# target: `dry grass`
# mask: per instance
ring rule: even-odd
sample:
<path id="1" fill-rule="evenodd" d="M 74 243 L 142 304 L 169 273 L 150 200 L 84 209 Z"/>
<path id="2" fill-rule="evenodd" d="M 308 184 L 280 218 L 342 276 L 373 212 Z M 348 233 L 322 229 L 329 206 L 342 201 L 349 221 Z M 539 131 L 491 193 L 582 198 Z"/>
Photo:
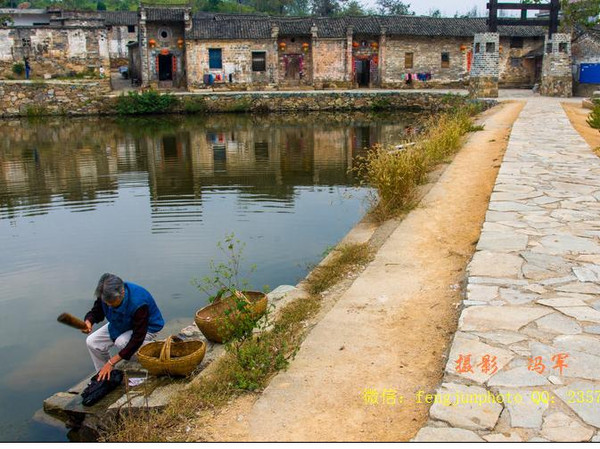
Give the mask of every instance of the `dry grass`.
<path id="1" fill-rule="evenodd" d="M 416 187 L 425 182 L 428 172 L 438 164 L 454 154 L 460 148 L 463 135 L 471 131 L 481 130 L 482 128 L 473 126 L 472 117 L 482 110 L 477 104 L 464 104 L 455 107 L 444 113 L 431 117 L 424 126 L 426 131 L 414 145 L 399 151 L 393 147 L 387 147 L 375 146 L 357 165 L 356 171 L 362 182 L 375 188 L 377 192 L 377 196 L 371 209 L 372 216 L 378 221 L 383 221 L 398 215 L 414 206 Z"/>
<path id="2" fill-rule="evenodd" d="M 342 246 L 336 250 L 336 254 L 330 262 L 325 265 L 318 266 L 313 270 L 307 280 L 307 289 L 310 294 L 317 295 L 322 293 L 336 284 L 351 272 L 364 265 L 371 260 L 373 252 L 367 243 L 363 244 L 354 244 Z"/>

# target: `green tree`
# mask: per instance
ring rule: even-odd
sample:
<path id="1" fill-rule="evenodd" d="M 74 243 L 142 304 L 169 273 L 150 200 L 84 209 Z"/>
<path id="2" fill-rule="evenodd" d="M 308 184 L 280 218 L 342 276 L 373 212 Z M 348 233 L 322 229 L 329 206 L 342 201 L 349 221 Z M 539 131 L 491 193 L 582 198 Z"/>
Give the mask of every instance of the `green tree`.
<path id="1" fill-rule="evenodd" d="M 310 0 L 294 0 L 287 6 L 286 11 L 289 15 L 296 16 L 305 16 L 310 15 L 311 11 L 311 4 Z"/>
<path id="2" fill-rule="evenodd" d="M 441 18 L 442 16 L 440 9 L 432 9 L 434 8 L 430 9 L 427 15 L 428 16 L 435 18 Z"/>
<path id="3" fill-rule="evenodd" d="M 591 27 L 599 23 L 600 15 L 600 0 L 580 0 L 576 2 L 572 2 L 567 0 L 561 0 L 561 6 L 563 14 L 562 26 L 570 30 L 577 26 Z"/>
<path id="4" fill-rule="evenodd" d="M 99 0 L 97 3 L 96 8 L 99 11 L 106 11 L 107 9 L 106 5 L 103 1 Z"/>
<path id="5" fill-rule="evenodd" d="M 312 0 L 312 5 L 311 9 L 313 14 L 319 16 L 327 17 L 328 16 L 332 16 L 338 13 L 341 9 L 339 2 L 336 0 Z"/>
<path id="6" fill-rule="evenodd" d="M 377 0 L 376 4 L 380 13 L 384 15 L 415 15 L 410 9 L 410 4 L 405 3 L 399 0 Z"/>
<path id="7" fill-rule="evenodd" d="M 8 15 L 0 15 L 0 26 L 5 27 L 11 26 L 14 24 L 14 20 Z"/>
<path id="8" fill-rule="evenodd" d="M 344 16 L 359 16 L 366 15 L 367 13 L 363 6 L 359 1 L 355 0 L 350 0 L 342 6 L 339 15 Z"/>

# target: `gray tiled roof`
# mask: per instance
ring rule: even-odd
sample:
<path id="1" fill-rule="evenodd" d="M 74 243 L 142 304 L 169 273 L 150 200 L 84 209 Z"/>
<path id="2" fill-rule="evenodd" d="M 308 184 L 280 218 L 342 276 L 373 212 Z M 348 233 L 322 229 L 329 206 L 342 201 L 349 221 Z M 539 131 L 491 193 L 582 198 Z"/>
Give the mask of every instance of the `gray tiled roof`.
<path id="1" fill-rule="evenodd" d="M 194 19 L 191 32 L 186 34 L 186 38 L 191 39 L 269 39 L 271 36 L 271 25 L 269 21 L 265 20 L 225 20 L 221 21 L 213 19 Z"/>
<path id="2" fill-rule="evenodd" d="M 195 19 L 193 30 L 188 37 L 194 39 L 257 39 L 270 37 L 271 26 L 279 26 L 279 36 L 302 35 L 310 35 L 312 25 L 317 26 L 317 36 L 324 38 L 342 38 L 346 36 L 348 27 L 352 26 L 354 35 L 367 34 L 378 35 L 384 27 L 387 35 L 470 37 L 477 33 L 485 33 L 487 29 L 485 18 L 437 18 L 417 16 L 375 16 L 330 18 L 314 17 L 299 17 L 287 18 L 252 15 L 243 15 L 239 16 L 223 14 L 224 15 L 214 15 L 212 19 Z M 500 36 L 530 37 L 546 35 L 546 29 L 542 27 L 510 26 L 499 26 Z"/>
<path id="3" fill-rule="evenodd" d="M 102 11 L 102 15 L 104 16 L 106 25 L 113 25 L 117 26 L 122 25 L 124 26 L 137 25 L 138 21 L 138 11 Z"/>
<path id="4" fill-rule="evenodd" d="M 595 43 L 600 44 L 600 26 L 596 26 L 594 27 L 588 28 L 578 27 L 577 31 L 578 37 L 585 36 L 586 36 L 592 39 Z"/>
<path id="5" fill-rule="evenodd" d="M 315 19 L 311 18 L 272 18 L 271 24 L 279 27 L 279 36 L 302 35 L 311 35 L 311 28 Z"/>
<path id="6" fill-rule="evenodd" d="M 147 21 L 177 22 L 182 22 L 184 19 L 184 14 L 185 10 L 180 8 L 146 8 L 147 14 Z"/>

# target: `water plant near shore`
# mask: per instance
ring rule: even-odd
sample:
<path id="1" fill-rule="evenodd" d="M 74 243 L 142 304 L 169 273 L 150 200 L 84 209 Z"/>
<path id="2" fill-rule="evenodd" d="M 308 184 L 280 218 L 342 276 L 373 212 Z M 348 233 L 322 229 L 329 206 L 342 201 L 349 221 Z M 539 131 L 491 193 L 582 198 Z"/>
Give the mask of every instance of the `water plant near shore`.
<path id="1" fill-rule="evenodd" d="M 359 159 L 357 165 L 352 169 L 359 177 L 363 185 L 368 185 L 375 188 L 377 193 L 372 199 L 371 215 L 380 222 L 395 216 L 412 207 L 417 186 L 425 182 L 429 171 L 455 153 L 460 147 L 462 136 L 468 132 L 483 129 L 473 125 L 473 117 L 483 109 L 483 104 L 463 102 L 456 103 L 446 111 L 431 117 L 424 124 L 425 131 L 412 146 L 398 147 L 375 145 L 367 155 Z"/>

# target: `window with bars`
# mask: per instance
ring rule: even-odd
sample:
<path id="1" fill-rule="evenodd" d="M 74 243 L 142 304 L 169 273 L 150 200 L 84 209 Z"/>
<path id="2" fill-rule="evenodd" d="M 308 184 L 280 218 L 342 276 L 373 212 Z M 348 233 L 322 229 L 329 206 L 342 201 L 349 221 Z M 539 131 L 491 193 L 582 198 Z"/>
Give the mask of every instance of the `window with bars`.
<path id="1" fill-rule="evenodd" d="M 414 53 L 410 52 L 406 52 L 405 55 L 405 68 L 413 68 L 414 60 Z"/>
<path id="2" fill-rule="evenodd" d="M 222 69 L 222 49 L 209 49 L 209 68 L 212 69 Z"/>
<path id="3" fill-rule="evenodd" d="M 450 56 L 448 52 L 442 52 L 441 55 L 441 68 L 449 68 L 450 66 Z"/>
<path id="4" fill-rule="evenodd" d="M 262 72 L 266 71 L 266 52 L 262 51 L 260 52 L 252 52 L 252 71 L 258 72 Z"/>

